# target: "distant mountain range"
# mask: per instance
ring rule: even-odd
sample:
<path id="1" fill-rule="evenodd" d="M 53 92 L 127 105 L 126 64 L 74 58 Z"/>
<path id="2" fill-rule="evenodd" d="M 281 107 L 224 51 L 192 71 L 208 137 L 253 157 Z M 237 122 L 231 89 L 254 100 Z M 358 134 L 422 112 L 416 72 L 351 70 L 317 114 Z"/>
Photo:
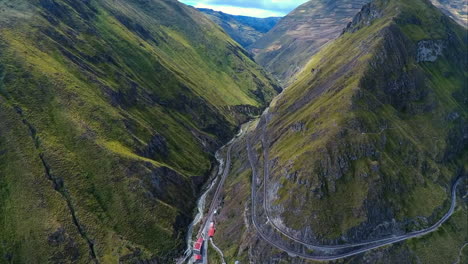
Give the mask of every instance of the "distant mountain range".
<path id="1" fill-rule="evenodd" d="M 198 9 L 220 26 L 235 40 L 255 55 L 255 59 L 268 70 L 281 82 L 286 86 L 292 82 L 291 78 L 295 76 L 305 65 L 307 59 L 314 54 L 324 45 L 338 36 L 353 17 L 368 0 L 318 0 L 306 2 L 283 18 L 258 18 L 232 15 L 209 9 Z M 464 27 L 468 27 L 468 7 L 465 0 L 431 0 L 431 2 Z"/>
<path id="2" fill-rule="evenodd" d="M 257 18 L 253 17 L 231 15 L 222 12 L 216 11 L 209 9 L 199 8 L 198 10 L 204 13 L 212 20 L 221 27 L 235 40 L 244 47 L 246 48 L 254 43 L 275 26 L 282 17 Z"/>
<path id="3" fill-rule="evenodd" d="M 331 40 L 335 39 L 358 12 L 365 3 L 369 2 L 369 0 L 338 0 L 334 1 L 326 0 L 317 0 L 307 2 L 297 8 L 285 17 L 270 31 L 248 48 L 255 54 L 255 59 L 275 76 L 279 80 L 285 85 L 289 84 L 293 81 L 292 79 L 305 65 L 310 57 Z"/>

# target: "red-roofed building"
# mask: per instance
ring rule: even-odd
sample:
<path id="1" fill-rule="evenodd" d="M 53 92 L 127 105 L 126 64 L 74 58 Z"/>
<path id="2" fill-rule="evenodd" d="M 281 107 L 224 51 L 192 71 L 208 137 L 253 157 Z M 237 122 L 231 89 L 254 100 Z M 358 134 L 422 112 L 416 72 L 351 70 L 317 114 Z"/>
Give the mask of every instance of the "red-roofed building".
<path id="1" fill-rule="evenodd" d="M 210 225 L 209 229 L 208 234 L 209 237 L 213 237 L 214 236 L 216 231 L 215 227 L 215 223 L 213 222 L 211 222 Z"/>
<path id="2" fill-rule="evenodd" d="M 202 248 L 203 248 L 204 240 L 201 236 L 194 244 L 193 249 L 194 254 L 201 254 Z"/>
<path id="3" fill-rule="evenodd" d="M 195 262 L 197 263 L 202 261 L 202 256 L 200 254 L 196 254 L 194 257 Z"/>

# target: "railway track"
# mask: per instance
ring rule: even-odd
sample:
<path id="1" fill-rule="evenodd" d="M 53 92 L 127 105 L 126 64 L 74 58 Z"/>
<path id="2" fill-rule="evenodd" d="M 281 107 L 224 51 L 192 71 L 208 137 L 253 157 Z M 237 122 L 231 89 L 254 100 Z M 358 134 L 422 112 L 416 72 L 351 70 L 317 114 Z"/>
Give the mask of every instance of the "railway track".
<path id="1" fill-rule="evenodd" d="M 249 163 L 252 169 L 252 175 L 251 198 L 252 203 L 251 210 L 251 219 L 255 232 L 266 242 L 272 246 L 287 253 L 293 257 L 299 257 L 310 260 L 319 261 L 329 261 L 341 259 L 353 256 L 410 239 L 420 237 L 436 231 L 443 224 L 450 219 L 454 212 L 457 204 L 456 197 L 456 190 L 465 177 L 461 177 L 453 184 L 451 192 L 451 206 L 447 213 L 431 227 L 402 235 L 389 237 L 381 239 L 351 244 L 333 245 L 320 245 L 308 243 L 297 238 L 289 234 L 276 225 L 272 220 L 268 210 L 268 206 L 266 197 L 267 183 L 269 173 L 268 160 L 268 150 L 264 147 L 263 153 L 264 157 L 263 185 L 262 187 L 264 193 L 263 210 L 270 226 L 279 234 L 289 240 L 288 243 L 296 243 L 309 250 L 314 250 L 312 254 L 292 249 L 269 235 L 259 223 L 257 216 L 257 187 L 258 177 L 256 167 L 256 160 L 249 137 L 246 140 L 246 149 Z M 207 264 L 208 254 L 208 225 L 213 220 L 215 211 L 219 204 L 219 199 L 227 177 L 230 173 L 232 148 L 238 138 L 244 135 L 245 131 L 241 131 L 233 140 L 226 145 L 226 157 L 223 171 L 209 208 L 207 216 L 200 229 L 198 236 L 202 236 L 206 242 L 203 252 L 203 263 Z M 262 139 L 263 146 L 267 146 L 267 142 L 264 133 Z M 222 256 L 222 251 L 217 248 L 216 249 Z"/>

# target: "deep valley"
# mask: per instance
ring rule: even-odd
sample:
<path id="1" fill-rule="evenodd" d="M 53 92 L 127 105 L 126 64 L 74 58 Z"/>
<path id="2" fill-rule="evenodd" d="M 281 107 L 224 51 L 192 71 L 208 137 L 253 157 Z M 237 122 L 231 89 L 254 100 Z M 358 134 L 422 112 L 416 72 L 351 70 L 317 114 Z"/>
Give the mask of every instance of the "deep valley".
<path id="1" fill-rule="evenodd" d="M 460 264 L 468 262 L 468 64 L 466 7 L 458 0 L 312 0 L 299 5 L 283 17 L 257 18 L 192 7 L 175 0 L 0 0 L 0 263 L 130 263 L 141 264 L 198 263 L 222 264 L 389 263 Z M 265 8 L 250 1 L 232 1 L 239 8 Z"/>

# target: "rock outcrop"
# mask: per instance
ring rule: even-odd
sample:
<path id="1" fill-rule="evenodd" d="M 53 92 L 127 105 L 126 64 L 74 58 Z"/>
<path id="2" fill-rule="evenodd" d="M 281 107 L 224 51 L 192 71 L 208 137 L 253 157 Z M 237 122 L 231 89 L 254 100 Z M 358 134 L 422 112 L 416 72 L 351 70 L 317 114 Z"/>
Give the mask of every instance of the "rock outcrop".
<path id="1" fill-rule="evenodd" d="M 444 41 L 440 40 L 422 40 L 424 41 L 419 41 L 417 45 L 417 62 L 432 62 L 436 61 L 439 56 L 441 56 L 445 47 Z"/>

